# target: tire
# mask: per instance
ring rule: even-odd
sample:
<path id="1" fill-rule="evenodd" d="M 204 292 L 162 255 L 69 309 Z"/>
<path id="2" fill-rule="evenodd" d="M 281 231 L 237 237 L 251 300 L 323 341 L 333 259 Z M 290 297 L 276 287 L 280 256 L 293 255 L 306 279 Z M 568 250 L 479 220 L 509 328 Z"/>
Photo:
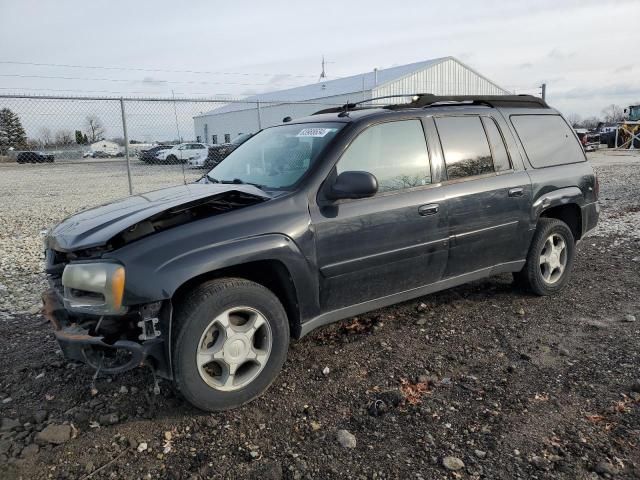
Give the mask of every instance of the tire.
<path id="1" fill-rule="evenodd" d="M 167 163 L 168 163 L 172 164 L 177 163 L 177 157 L 173 155 L 169 155 L 166 159 Z"/>
<path id="2" fill-rule="evenodd" d="M 565 287 L 570 277 L 575 257 L 575 241 L 570 228 L 562 221 L 552 218 L 540 218 L 528 253 L 525 265 L 521 271 L 514 274 L 515 284 L 541 296 L 555 295 Z M 548 256 L 550 251 L 555 251 L 559 253 L 555 260 Z M 564 243 L 564 254 L 560 250 L 560 238 Z M 543 263 L 542 264 L 542 255 L 553 260 Z M 553 247 L 548 243 L 550 238 L 553 243 Z M 562 269 L 560 267 L 552 268 L 561 265 Z"/>
<path id="3" fill-rule="evenodd" d="M 235 408 L 249 402 L 264 393 L 279 373 L 286 359 L 289 342 L 289 323 L 283 306 L 272 292 L 263 286 L 247 280 L 234 278 L 222 278 L 201 284 L 188 294 L 178 307 L 175 319 L 178 331 L 173 351 L 175 384 L 188 402 L 200 409 L 207 411 L 219 411 Z M 264 320 L 251 337 L 239 330 L 255 321 L 254 325 Z M 213 350 L 223 357 L 202 365 L 201 355 L 210 355 Z M 229 367 L 235 360 L 237 369 L 234 378 L 229 383 Z M 247 320 L 245 325 L 233 326 L 229 321 L 245 320 L 245 313 Z M 249 359 L 242 363 L 245 354 L 251 356 L 260 351 L 256 360 Z M 226 329 L 216 322 L 220 319 L 227 319 Z"/>

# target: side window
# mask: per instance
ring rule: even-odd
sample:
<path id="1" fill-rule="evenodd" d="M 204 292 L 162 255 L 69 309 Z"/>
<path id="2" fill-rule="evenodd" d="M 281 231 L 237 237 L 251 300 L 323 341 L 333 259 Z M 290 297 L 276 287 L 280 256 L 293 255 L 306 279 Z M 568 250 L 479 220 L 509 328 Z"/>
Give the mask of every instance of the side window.
<path id="1" fill-rule="evenodd" d="M 483 117 L 482 121 L 484 125 L 486 133 L 489 139 L 493 160 L 493 164 L 496 172 L 506 171 L 511 169 L 511 165 L 508 153 L 504 141 L 503 137 L 495 121 L 491 118 Z"/>
<path id="2" fill-rule="evenodd" d="M 561 116 L 557 115 L 511 115 L 511 121 L 523 145 L 524 149 L 531 164 L 535 168 L 541 168 L 571 163 L 582 162 L 586 160 L 582 149 L 573 132 Z"/>
<path id="3" fill-rule="evenodd" d="M 479 117 L 469 116 L 460 116 L 456 117 L 440 117 L 435 119 L 443 151 L 447 174 L 449 180 L 481 175 L 494 172 L 490 149 L 485 132 Z"/>
<path id="4" fill-rule="evenodd" d="M 336 168 L 338 174 L 347 171 L 366 171 L 372 174 L 377 178 L 380 192 L 395 191 L 430 184 L 431 178 L 429 160 L 425 137 L 421 122 L 417 120 L 404 120 L 384 123 L 372 126 L 365 130 L 352 142 L 339 161 Z"/>

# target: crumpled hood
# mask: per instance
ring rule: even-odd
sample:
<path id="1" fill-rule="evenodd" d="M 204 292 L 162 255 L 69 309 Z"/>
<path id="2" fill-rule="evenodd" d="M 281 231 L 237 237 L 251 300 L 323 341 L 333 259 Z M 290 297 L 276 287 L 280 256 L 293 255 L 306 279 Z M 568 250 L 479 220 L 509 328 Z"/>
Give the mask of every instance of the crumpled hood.
<path id="1" fill-rule="evenodd" d="M 70 251 L 103 246 L 112 238 L 128 228 L 156 215 L 183 205 L 196 203 L 234 193 L 238 193 L 258 197 L 260 201 L 271 198 L 263 191 L 251 185 L 233 184 L 196 183 L 162 189 L 128 197 L 108 204 L 85 210 L 66 218 L 48 232 L 45 241 L 46 247 L 61 251 Z"/>

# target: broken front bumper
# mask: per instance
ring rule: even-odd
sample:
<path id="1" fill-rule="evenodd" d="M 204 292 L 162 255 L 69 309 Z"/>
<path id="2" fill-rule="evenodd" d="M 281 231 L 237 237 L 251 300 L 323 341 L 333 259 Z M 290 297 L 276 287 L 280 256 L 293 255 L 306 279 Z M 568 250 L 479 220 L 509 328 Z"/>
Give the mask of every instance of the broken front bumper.
<path id="1" fill-rule="evenodd" d="M 109 343 L 104 336 L 91 335 L 89 331 L 78 323 L 78 318 L 69 313 L 65 308 L 58 292 L 54 289 L 50 289 L 42 294 L 43 306 L 43 315 L 51 322 L 56 339 L 65 357 L 85 363 L 103 373 L 110 374 L 120 373 L 144 365 L 151 365 L 163 378 L 171 378 L 171 368 L 168 360 L 169 354 L 166 348 L 164 339 L 160 337 L 150 339 L 139 342 L 131 340 L 117 340 Z M 122 353 L 123 360 L 113 365 L 105 365 L 103 361 L 105 353 L 110 354 Z"/>

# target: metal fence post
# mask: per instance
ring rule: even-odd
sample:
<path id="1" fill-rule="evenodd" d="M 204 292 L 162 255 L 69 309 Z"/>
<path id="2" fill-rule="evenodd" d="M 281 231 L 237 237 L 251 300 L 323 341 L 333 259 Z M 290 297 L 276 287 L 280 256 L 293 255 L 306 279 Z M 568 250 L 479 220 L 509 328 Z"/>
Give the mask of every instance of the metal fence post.
<path id="1" fill-rule="evenodd" d="M 258 126 L 258 130 L 260 130 L 262 129 L 261 120 L 261 110 L 260 101 L 258 101 L 256 102 L 257 110 L 257 116 Z"/>
<path id="2" fill-rule="evenodd" d="M 129 144 L 127 127 L 124 100 L 121 96 L 120 101 L 122 119 L 122 123 L 124 136 L 125 148 L 125 152 L 127 171 L 129 194 L 133 195 L 132 179 L 131 172 L 129 150 Z"/>

